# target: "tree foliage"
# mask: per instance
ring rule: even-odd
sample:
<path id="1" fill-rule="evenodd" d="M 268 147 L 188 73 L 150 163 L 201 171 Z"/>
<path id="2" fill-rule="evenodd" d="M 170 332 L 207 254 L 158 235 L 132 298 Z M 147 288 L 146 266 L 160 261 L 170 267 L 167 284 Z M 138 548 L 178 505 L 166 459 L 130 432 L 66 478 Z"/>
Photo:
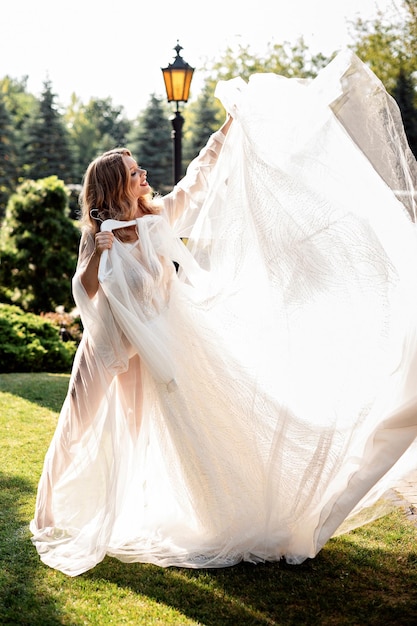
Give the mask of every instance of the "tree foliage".
<path id="1" fill-rule="evenodd" d="M 35 181 L 28 180 L 21 184 L 17 191 L 9 200 L 0 240 L 0 251 L 1 255 L 0 274 L 2 299 L 20 305 L 23 309 L 37 313 L 55 310 L 59 306 L 72 307 L 71 279 L 75 269 L 79 230 L 68 216 L 68 193 L 63 183 L 55 176 Z"/>
<path id="2" fill-rule="evenodd" d="M 401 112 L 405 131 L 409 145 L 415 157 L 417 157 L 417 114 L 415 88 L 415 82 L 410 74 L 406 73 L 404 69 L 400 68 L 396 84 L 392 92 Z"/>
<path id="3" fill-rule="evenodd" d="M 228 80 L 238 76 L 247 81 L 253 73 L 276 73 L 284 76 L 304 78 L 314 77 L 330 60 L 332 56 L 326 56 L 320 53 L 315 54 L 311 53 L 303 38 L 299 38 L 295 43 L 283 42 L 278 44 L 271 42 L 267 44 L 264 54 L 256 54 L 252 53 L 249 45 L 238 45 L 236 49 L 228 46 L 222 56 L 212 64 L 211 75 L 213 80 Z"/>
<path id="4" fill-rule="evenodd" d="M 44 83 L 44 90 L 37 110 L 35 109 L 25 128 L 26 141 L 24 148 L 22 168 L 26 178 L 40 179 L 55 175 L 67 182 L 72 182 L 73 174 L 73 166 L 71 152 L 69 146 L 69 140 L 68 133 L 62 121 L 62 117 L 54 104 L 55 96 L 52 91 L 50 80 Z"/>
<path id="5" fill-rule="evenodd" d="M 18 80 L 7 76 L 0 80 L 0 92 L 4 101 L 7 110 L 11 118 L 15 133 L 19 136 L 26 122 L 29 118 L 31 114 L 38 106 L 38 101 L 36 97 L 27 91 L 27 81 L 28 77 Z"/>
<path id="6" fill-rule="evenodd" d="M 11 118 L 6 108 L 3 98 L 0 93 L 0 224 L 4 216 L 8 199 L 12 192 L 17 180 L 18 174 L 16 159 L 15 144 L 15 140 Z"/>
<path id="7" fill-rule="evenodd" d="M 133 124 L 125 116 L 122 106 L 115 106 L 110 98 L 101 99 L 92 98 L 87 104 L 83 104 L 77 96 L 73 94 L 69 105 L 64 115 L 64 119 L 67 127 L 74 156 L 75 163 L 74 170 L 75 182 L 80 183 L 89 163 L 101 153 L 112 148 L 126 145 L 127 137 Z"/>
<path id="8" fill-rule="evenodd" d="M 184 136 L 185 141 L 184 154 L 188 162 L 197 155 L 207 142 L 210 135 L 219 128 L 225 117 L 225 112 L 219 101 L 214 96 L 214 86 L 213 81 L 207 80 L 195 102 L 190 105 L 186 121 Z"/>
<path id="9" fill-rule="evenodd" d="M 92 98 L 85 107 L 85 115 L 88 120 L 96 126 L 98 135 L 98 151 L 103 152 L 116 147 L 124 146 L 131 126 L 131 122 L 125 118 L 123 107 L 113 105 L 111 98 L 102 99 Z"/>
<path id="10" fill-rule="evenodd" d="M 155 192 L 164 193 L 172 185 L 173 159 L 173 153 L 171 135 L 171 125 L 169 121 L 169 111 L 166 103 L 152 93 L 147 106 L 139 117 L 129 136 L 128 146 L 133 156 L 143 168 L 149 172 L 148 180 Z"/>
<path id="11" fill-rule="evenodd" d="M 100 134 L 97 125 L 97 120 L 90 118 L 86 112 L 86 107 L 75 94 L 73 94 L 69 105 L 64 115 L 64 120 L 68 131 L 70 143 L 74 159 L 74 179 L 80 185 L 83 176 L 89 164 L 99 153 Z"/>
<path id="12" fill-rule="evenodd" d="M 63 342 L 60 338 L 59 329 L 46 319 L 31 313 L 26 313 L 16 306 L 4 304 L 0 304 L 0 372 L 69 372 L 76 349 L 76 343 L 72 341 Z"/>

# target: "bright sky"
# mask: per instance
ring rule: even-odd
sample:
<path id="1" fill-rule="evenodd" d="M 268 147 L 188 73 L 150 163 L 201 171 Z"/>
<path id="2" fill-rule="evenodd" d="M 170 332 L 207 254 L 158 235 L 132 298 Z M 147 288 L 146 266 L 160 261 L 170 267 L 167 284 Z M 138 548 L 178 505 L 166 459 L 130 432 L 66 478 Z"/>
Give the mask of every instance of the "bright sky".
<path id="1" fill-rule="evenodd" d="M 251 0 L 151 0 L 147 2 L 135 0 L 18 0 L 14 2 L 3 1 L 0 11 L 0 79 L 7 75 L 17 79 L 28 76 L 28 90 L 39 96 L 45 80 L 49 78 L 58 102 L 66 107 L 73 92 L 86 104 L 91 97 L 104 98 L 111 96 L 114 105 L 122 105 L 130 118 L 135 117 L 146 105 L 152 92 L 165 97 L 161 68 L 174 60 L 177 38 L 183 47 L 182 57 L 196 69 L 192 85 L 195 91 L 202 74 L 199 70 L 207 59 L 218 59 L 227 46 L 250 45 L 254 52 L 262 54 L 268 42 L 296 41 L 302 34 L 312 51 L 327 53 L 341 48 L 350 42 L 348 22 L 359 17 L 367 19 L 375 17 L 378 9 L 397 12 L 402 0 Z"/>

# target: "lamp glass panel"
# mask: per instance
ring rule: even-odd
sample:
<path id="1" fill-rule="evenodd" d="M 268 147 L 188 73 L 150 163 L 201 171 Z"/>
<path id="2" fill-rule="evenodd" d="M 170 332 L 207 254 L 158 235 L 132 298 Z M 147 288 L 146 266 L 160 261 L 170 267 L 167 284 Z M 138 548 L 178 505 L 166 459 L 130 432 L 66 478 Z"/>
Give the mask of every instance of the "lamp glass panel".
<path id="1" fill-rule="evenodd" d="M 163 70 L 163 74 L 166 88 L 168 101 L 181 101 L 186 102 L 188 99 L 191 81 L 193 73 L 193 68 L 175 69 L 171 67 L 170 69 Z"/>

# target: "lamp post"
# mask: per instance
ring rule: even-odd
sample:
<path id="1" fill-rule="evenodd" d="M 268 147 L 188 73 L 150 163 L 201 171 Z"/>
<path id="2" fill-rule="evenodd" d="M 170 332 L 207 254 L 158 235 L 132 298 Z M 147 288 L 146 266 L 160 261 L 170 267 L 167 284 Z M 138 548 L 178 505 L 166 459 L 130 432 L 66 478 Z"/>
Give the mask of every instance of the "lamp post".
<path id="1" fill-rule="evenodd" d="M 182 167 L 182 130 L 184 119 L 179 110 L 179 102 L 187 102 L 194 69 L 181 57 L 180 52 L 182 49 L 177 39 L 177 44 L 174 49 L 177 53 L 173 63 L 162 69 L 168 102 L 176 102 L 176 110 L 174 116 L 170 118 L 172 125 L 173 150 L 174 162 L 174 185 L 180 180 Z"/>

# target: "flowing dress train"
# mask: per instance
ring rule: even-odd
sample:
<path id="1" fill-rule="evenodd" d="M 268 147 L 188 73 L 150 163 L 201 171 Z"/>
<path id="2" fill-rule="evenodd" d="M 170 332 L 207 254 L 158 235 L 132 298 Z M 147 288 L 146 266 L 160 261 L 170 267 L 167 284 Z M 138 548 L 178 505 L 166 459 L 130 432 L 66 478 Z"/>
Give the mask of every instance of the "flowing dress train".
<path id="1" fill-rule="evenodd" d="M 373 73 L 351 52 L 342 52 L 311 82 L 265 74 L 218 83 L 217 95 L 235 119 L 225 139 L 216 132 L 171 194 L 165 197 L 162 213 L 137 219 L 138 242 L 132 246 L 116 241 L 100 265 L 100 292 L 90 301 L 78 277 L 92 249 L 92 239 L 84 233 L 73 288 L 84 326 L 84 337 L 76 355 L 67 396 L 46 458 L 31 528 L 35 545 L 44 563 L 74 577 L 110 555 L 124 561 L 150 562 L 162 566 L 221 567 L 245 560 L 255 562 L 281 559 L 294 564 L 315 556 L 330 537 L 358 523 L 358 517 L 403 475 L 417 466 L 417 238 L 415 220 L 416 163 L 406 142 L 398 108 Z M 186 247 L 178 237 L 188 237 Z"/>

